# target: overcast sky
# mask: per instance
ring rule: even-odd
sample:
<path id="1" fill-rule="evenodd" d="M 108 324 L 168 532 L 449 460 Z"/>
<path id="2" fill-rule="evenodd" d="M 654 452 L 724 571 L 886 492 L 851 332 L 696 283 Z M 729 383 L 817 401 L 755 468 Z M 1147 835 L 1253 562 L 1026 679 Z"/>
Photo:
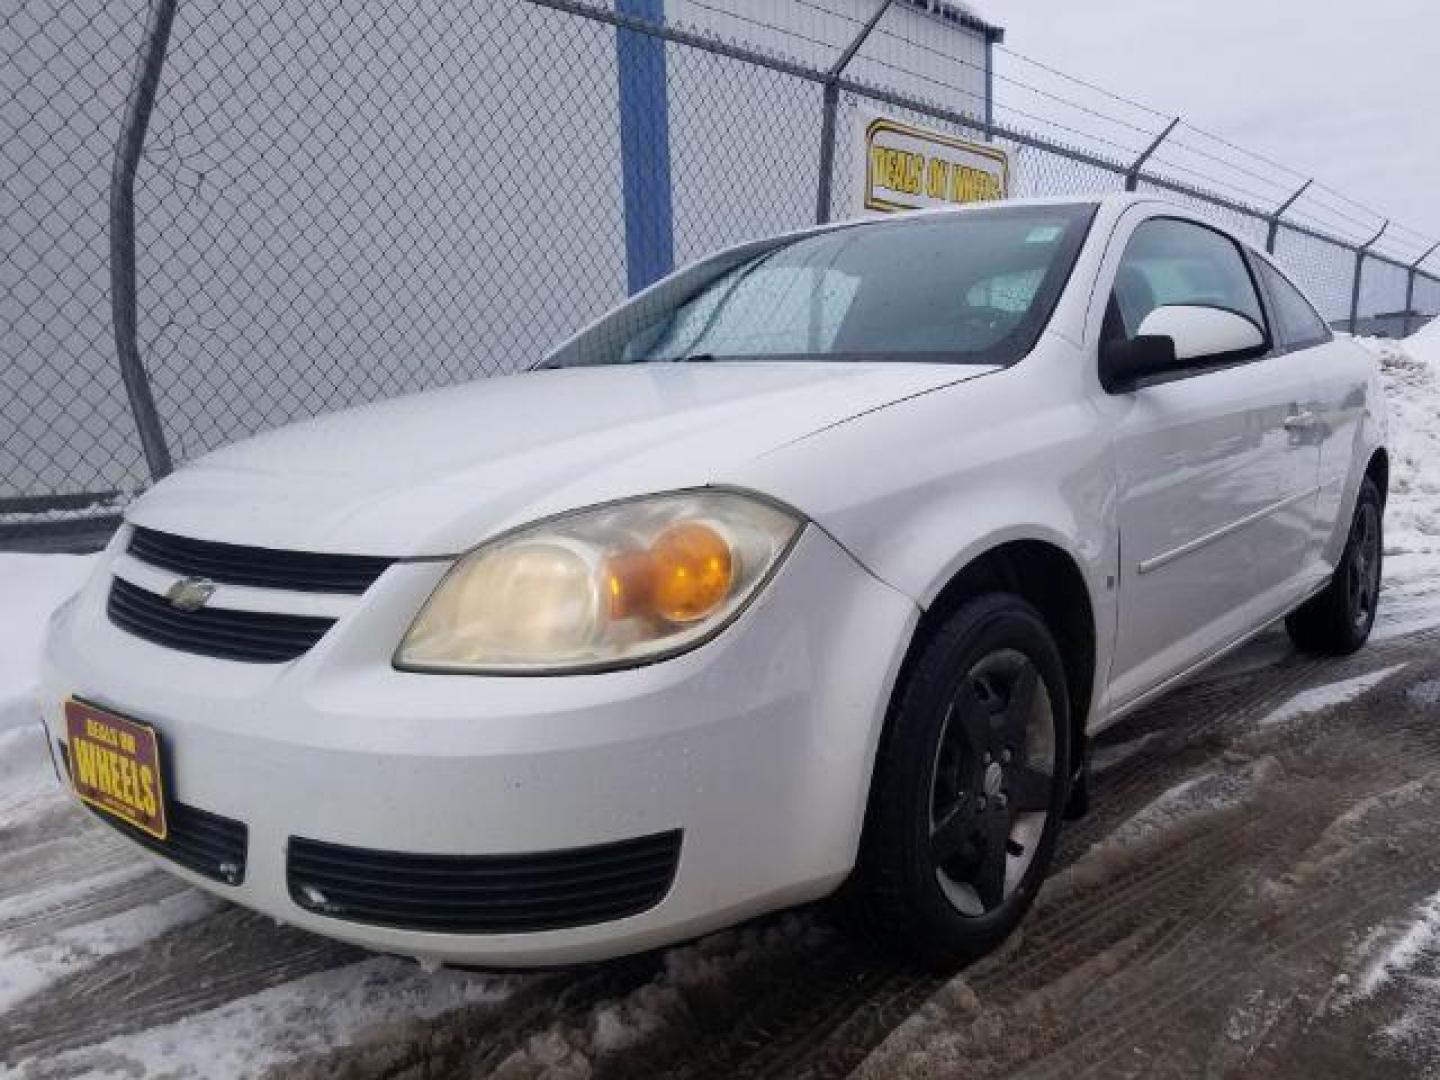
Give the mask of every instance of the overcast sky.
<path id="1" fill-rule="evenodd" d="M 1320 179 L 1418 231 L 1440 240 L 1440 3 L 1435 0 L 1370 0 L 1357 4 L 1291 0 L 983 0 L 978 6 L 986 17 L 1006 27 L 1006 46 L 1176 115 Z M 996 71 L 1025 77 L 1025 68 L 1001 54 Z M 1002 81 L 995 94 L 1003 106 L 1010 91 Z"/>

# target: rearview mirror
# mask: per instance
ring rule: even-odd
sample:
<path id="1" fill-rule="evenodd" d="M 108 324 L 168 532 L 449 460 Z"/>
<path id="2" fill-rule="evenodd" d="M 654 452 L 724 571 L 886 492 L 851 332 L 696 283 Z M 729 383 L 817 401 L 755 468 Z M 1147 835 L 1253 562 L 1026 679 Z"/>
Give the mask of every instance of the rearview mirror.
<path id="1" fill-rule="evenodd" d="M 1270 348 L 1265 332 L 1249 318 L 1228 309 L 1196 305 L 1164 305 L 1153 310 L 1142 320 L 1135 338 L 1114 340 L 1103 343 L 1100 352 L 1100 379 L 1107 392 L 1118 393 L 1132 390 L 1145 379 L 1207 365 L 1248 360 L 1264 354 Z"/>

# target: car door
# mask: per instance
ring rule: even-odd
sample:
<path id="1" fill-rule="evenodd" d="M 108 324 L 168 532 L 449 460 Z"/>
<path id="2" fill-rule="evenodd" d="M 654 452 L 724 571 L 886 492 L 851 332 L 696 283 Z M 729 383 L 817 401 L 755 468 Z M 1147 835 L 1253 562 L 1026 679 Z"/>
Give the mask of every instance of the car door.
<path id="1" fill-rule="evenodd" d="M 1281 353 L 1248 362 L 1183 369 L 1163 381 L 1121 395 L 1113 430 L 1120 549 L 1118 622 L 1111 672 L 1111 701 L 1120 707 L 1275 616 L 1297 596 L 1316 553 L 1315 486 L 1319 448 L 1304 427 L 1310 386 L 1302 355 Z M 1146 314 L 1166 304 L 1213 306 L 1233 311 L 1268 329 L 1269 322 L 1254 275 L 1238 244 L 1216 229 L 1179 217 L 1151 217 L 1134 228 L 1116 270 L 1102 335 L 1134 337 Z"/>
<path id="2" fill-rule="evenodd" d="M 1316 540 L 1321 556 L 1333 564 L 1348 533 L 1348 522 L 1338 522 L 1345 508 L 1346 486 L 1355 463 L 1357 444 L 1361 437 L 1372 365 L 1347 341 L 1339 341 L 1300 290 L 1277 267 L 1256 256 L 1257 273 L 1268 297 L 1279 350 L 1295 355 L 1295 362 L 1304 365 L 1314 395 L 1306 410 L 1310 436 L 1319 447 L 1316 481 L 1318 488 L 1315 518 Z"/>

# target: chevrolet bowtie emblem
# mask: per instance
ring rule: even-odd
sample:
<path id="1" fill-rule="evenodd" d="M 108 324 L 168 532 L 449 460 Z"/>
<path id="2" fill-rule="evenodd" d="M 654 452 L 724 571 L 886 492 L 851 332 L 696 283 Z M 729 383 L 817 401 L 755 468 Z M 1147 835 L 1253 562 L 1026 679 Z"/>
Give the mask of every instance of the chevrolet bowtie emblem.
<path id="1" fill-rule="evenodd" d="M 167 590 L 165 595 L 173 607 L 181 611 L 194 612 L 205 606 L 215 591 L 215 584 L 208 579 L 191 577 L 178 580 Z"/>

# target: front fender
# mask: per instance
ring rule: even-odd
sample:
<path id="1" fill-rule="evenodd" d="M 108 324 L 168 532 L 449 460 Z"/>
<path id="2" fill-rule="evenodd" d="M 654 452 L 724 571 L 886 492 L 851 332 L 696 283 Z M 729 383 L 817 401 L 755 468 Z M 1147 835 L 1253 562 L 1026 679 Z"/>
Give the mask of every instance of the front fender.
<path id="1" fill-rule="evenodd" d="M 1107 671 L 1114 632 L 1118 559 L 1113 452 L 1097 410 L 1079 385 L 1084 368 L 1077 348 L 1052 337 L 1039 351 L 1010 369 L 903 402 L 825 431 L 750 463 L 736 482 L 770 494 L 800 509 L 841 544 L 872 574 L 926 608 L 951 579 L 975 558 L 1011 540 L 1039 540 L 1064 551 L 1081 568 L 1096 620 L 1096 673 Z"/>

